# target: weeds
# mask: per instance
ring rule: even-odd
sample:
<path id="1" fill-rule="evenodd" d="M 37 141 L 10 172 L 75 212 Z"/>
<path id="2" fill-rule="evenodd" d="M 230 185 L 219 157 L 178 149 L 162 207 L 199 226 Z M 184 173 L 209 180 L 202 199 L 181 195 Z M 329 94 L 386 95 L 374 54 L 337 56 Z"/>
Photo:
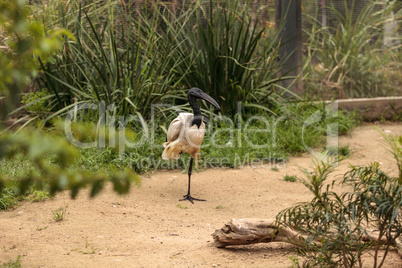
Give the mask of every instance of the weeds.
<path id="1" fill-rule="evenodd" d="M 10 188 L 4 188 L 0 193 L 0 209 L 4 210 L 8 210 L 11 209 L 17 205 L 18 205 L 21 198 L 16 195 L 14 191 Z"/>
<path id="2" fill-rule="evenodd" d="M 170 116 L 174 108 L 162 103 L 175 104 L 185 110 L 190 109 L 185 100 L 187 89 L 195 86 L 205 90 L 213 97 L 221 101 L 222 113 L 233 117 L 238 110 L 237 104 L 240 100 L 244 105 L 244 112 L 251 113 L 258 111 L 273 112 L 285 89 L 276 88 L 276 83 L 287 78 L 278 76 L 277 56 L 278 48 L 278 32 L 264 25 L 249 12 L 252 6 L 250 0 L 242 1 L 185 1 L 179 6 L 172 8 L 163 1 L 143 2 L 135 8 L 129 8 L 124 1 L 107 1 L 82 5 L 80 1 L 52 2 L 34 5 L 38 19 L 46 29 L 65 28 L 74 33 L 76 40 L 65 40 L 64 48 L 60 55 L 50 62 L 41 62 L 42 74 L 37 81 L 38 86 L 48 91 L 49 96 L 43 97 L 37 93 L 28 94 L 24 101 L 26 109 L 33 113 L 37 113 L 37 108 L 45 101 L 50 114 L 38 113 L 48 120 L 70 110 L 102 102 L 116 114 L 126 117 L 140 113 L 144 118 L 150 118 L 152 105 L 162 104 L 155 109 L 163 119 Z M 98 114 L 88 110 L 80 115 L 82 120 L 93 120 Z"/>
<path id="3" fill-rule="evenodd" d="M 38 231 L 46 230 L 48 227 L 49 226 L 39 227 L 39 226 L 35 229 Z"/>
<path id="4" fill-rule="evenodd" d="M 90 245 L 88 241 L 88 239 L 86 239 L 85 244 L 85 249 L 80 251 L 79 252 L 83 254 L 95 254 L 95 249 L 89 249 Z"/>
<path id="5" fill-rule="evenodd" d="M 6 263 L 3 264 L 2 267 L 7 268 L 20 268 L 21 266 L 21 255 L 18 255 L 16 260 L 15 261 L 11 261 L 11 260 Z"/>
<path id="6" fill-rule="evenodd" d="M 279 169 L 277 166 L 273 166 L 272 168 L 271 166 L 271 170 L 276 171 L 276 172 L 280 170 Z"/>
<path id="7" fill-rule="evenodd" d="M 400 167 L 402 156 L 402 141 L 401 136 L 388 137 L 383 134 L 391 147 L 400 171 L 398 178 L 392 178 L 380 169 L 379 163 L 374 163 L 364 167 L 351 167 L 340 183 L 353 191 L 338 194 L 330 189 L 337 182 L 328 183 L 327 179 L 340 159 L 336 157 L 331 157 L 326 161 L 315 162 L 313 172 L 303 169 L 306 179 L 300 180 L 311 192 L 315 197 L 309 202 L 304 202 L 281 212 L 277 218 L 281 223 L 305 235 L 304 246 L 298 251 L 304 260 L 303 267 L 330 267 L 337 266 L 350 267 L 357 266 L 362 267 L 362 255 L 370 250 L 374 250 L 373 259 L 375 267 L 382 267 L 390 247 L 401 234 L 402 222 L 400 211 L 402 204 L 402 173 Z M 384 245 L 385 252 L 381 258 L 378 253 Z M 301 267 L 297 259 L 293 259 L 293 266 Z"/>
<path id="8" fill-rule="evenodd" d="M 326 151 L 328 155 L 332 156 L 349 157 L 352 153 L 352 149 L 349 148 L 349 145 L 345 145 L 347 146 L 331 146 L 326 148 Z"/>
<path id="9" fill-rule="evenodd" d="M 181 209 L 188 209 L 188 207 L 183 205 L 179 203 L 176 205 L 176 206 Z"/>
<path id="10" fill-rule="evenodd" d="M 285 175 L 284 178 L 284 180 L 290 182 L 294 182 L 298 180 L 297 176 L 293 175 Z"/>
<path id="11" fill-rule="evenodd" d="M 53 217 L 52 215 L 53 220 L 55 220 L 57 222 L 64 220 L 66 215 L 66 211 L 67 207 L 65 206 L 61 207 L 59 209 L 55 210 L 52 211 Z"/>

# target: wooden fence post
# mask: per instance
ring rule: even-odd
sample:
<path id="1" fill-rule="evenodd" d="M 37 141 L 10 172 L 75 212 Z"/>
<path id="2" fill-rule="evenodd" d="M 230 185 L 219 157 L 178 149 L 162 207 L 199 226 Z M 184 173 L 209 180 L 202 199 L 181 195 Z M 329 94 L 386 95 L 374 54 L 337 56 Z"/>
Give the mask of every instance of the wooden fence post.
<path id="1" fill-rule="evenodd" d="M 302 37 L 301 4 L 301 0 L 276 0 L 275 5 L 276 28 L 282 31 L 281 32 L 280 37 L 281 37 L 280 60 L 282 64 L 281 74 L 287 76 L 296 76 L 299 78 L 295 81 L 292 79 L 282 81 L 281 85 L 298 95 L 303 94 L 302 73 Z M 290 97 L 292 95 L 288 94 L 286 95 Z"/>

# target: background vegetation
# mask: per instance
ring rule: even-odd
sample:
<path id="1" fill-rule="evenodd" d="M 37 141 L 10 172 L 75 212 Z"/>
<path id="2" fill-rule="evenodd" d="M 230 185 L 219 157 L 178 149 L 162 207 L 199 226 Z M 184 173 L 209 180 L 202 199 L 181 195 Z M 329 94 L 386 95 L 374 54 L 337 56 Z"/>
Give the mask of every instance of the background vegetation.
<path id="1" fill-rule="evenodd" d="M 306 50 L 305 69 L 306 74 L 304 87 L 311 97 L 330 99 L 330 98 L 352 98 L 363 97 L 396 96 L 401 94 L 402 81 L 401 64 L 401 42 L 400 27 L 402 20 L 402 7 L 400 1 L 388 1 L 381 3 L 374 1 L 351 1 L 335 0 L 326 2 L 325 8 L 316 4 L 305 5 L 309 8 L 304 17 Z M 392 27 L 395 26 L 396 35 L 387 36 L 386 27 Z M 327 25 L 323 25 L 322 14 L 324 8 L 327 15 Z M 385 44 L 385 39 L 390 39 L 389 44 Z"/>
<path id="2" fill-rule="evenodd" d="M 68 188 L 73 199 L 83 187 L 90 187 L 90 195 L 94 196 L 110 181 L 117 193 L 127 193 L 132 182 L 139 183 L 137 174 L 164 168 L 187 168 L 188 160 L 184 155 L 179 161 L 163 162 L 160 157 L 169 123 L 179 112 L 191 110 L 186 100 L 187 89 L 196 86 L 202 88 L 218 101 L 222 109 L 215 112 L 202 102 L 202 110 L 209 122 L 198 167 L 237 167 L 256 162 L 283 162 L 289 156 L 306 152 L 308 147 L 322 149 L 330 125 L 337 124 L 339 134 L 346 134 L 359 123 L 354 114 L 341 111 L 330 112 L 322 100 L 340 97 L 384 96 L 401 92 L 401 37 L 390 47 L 383 46 L 383 29 L 392 11 L 397 22 L 401 21 L 401 7 L 397 0 L 380 7 L 371 1 L 356 19 L 346 3 L 342 13 L 332 5 L 327 6 L 338 24 L 322 26 L 316 8 L 305 29 L 306 36 L 304 77 L 306 97 L 285 98 L 286 89 L 279 85 L 280 81 L 294 78 L 281 76 L 277 58 L 279 49 L 278 31 L 271 22 L 258 14 L 264 9 L 256 9 L 252 1 L 179 1 L 181 5 L 172 5 L 165 1 L 37 1 L 26 4 L 22 1 L 0 1 L 0 95 L 2 120 L 0 124 L 0 209 L 10 209 L 23 199 L 34 201 L 42 200 Z M 352 168 L 342 183 L 353 187 L 354 192 L 340 196 L 322 186 L 333 166 L 320 162 L 313 173 L 306 172 L 307 180 L 301 180 L 315 195 L 313 202 L 285 210 L 279 218 L 288 226 L 317 231 L 309 234 L 312 239 L 321 239 L 325 245 L 325 252 L 308 243 L 304 256 L 315 259 L 309 264 L 359 263 L 361 254 L 367 250 L 366 245 L 347 244 L 350 238 L 366 234 L 359 224 L 377 222 L 381 237 L 386 237 L 389 246 L 395 237 L 394 231 L 400 229 L 401 177 L 395 179 L 382 172 L 376 164 L 363 168 Z M 94 144 L 91 148 L 77 148 L 66 139 L 65 125 L 71 126 L 71 134 L 77 142 Z M 389 141 L 400 166 L 400 137 Z M 332 147 L 331 154 L 343 154 Z M 338 236 L 328 236 L 336 228 Z"/>

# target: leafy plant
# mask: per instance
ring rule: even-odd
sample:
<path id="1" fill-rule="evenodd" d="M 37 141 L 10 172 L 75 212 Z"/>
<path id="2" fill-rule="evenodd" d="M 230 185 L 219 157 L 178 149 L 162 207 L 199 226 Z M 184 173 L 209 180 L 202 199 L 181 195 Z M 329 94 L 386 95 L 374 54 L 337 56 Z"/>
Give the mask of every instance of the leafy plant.
<path id="1" fill-rule="evenodd" d="M 3 210 L 7 210 L 12 208 L 18 204 L 19 200 L 20 200 L 10 188 L 4 188 L 0 193 L 0 209 Z"/>
<path id="2" fill-rule="evenodd" d="M 56 51 L 61 48 L 62 44 L 63 35 L 73 38 L 69 32 L 63 29 L 54 29 L 46 34 L 41 23 L 31 20 L 27 20 L 29 13 L 29 8 L 26 7 L 24 1 L 8 1 L 0 0 L 0 22 L 2 26 L 2 37 L 0 41 L 0 60 L 1 64 L 0 77 L 0 100 L 2 100 L 2 110 L 0 111 L 3 118 L 13 109 L 15 109 L 17 101 L 17 97 L 21 87 L 26 85 L 30 80 L 31 76 L 37 75 L 37 62 L 35 57 L 41 56 L 45 62 L 54 60 L 53 56 Z"/>
<path id="3" fill-rule="evenodd" d="M 45 90 L 39 90 L 39 91 L 27 93 L 26 94 L 22 96 L 21 102 L 24 106 L 26 110 L 27 111 L 31 113 L 38 113 L 45 112 L 49 110 L 47 106 L 48 106 L 48 97 L 46 97 L 50 94 Z"/>
<path id="4" fill-rule="evenodd" d="M 162 96 L 167 94 L 174 82 L 171 74 L 175 71 L 174 66 L 167 65 L 166 60 L 171 52 L 166 50 L 166 54 L 157 53 L 157 44 L 163 42 L 163 38 L 152 32 L 148 31 L 148 36 L 143 36 L 143 25 L 130 23 L 131 19 L 136 17 L 130 13 L 123 15 L 127 20 L 124 25 L 114 24 L 113 19 L 114 14 L 112 2 L 105 3 L 105 8 L 112 12 L 110 16 L 105 18 L 99 9 L 89 13 L 88 7 L 83 7 L 75 1 L 68 8 L 73 7 L 72 13 L 68 14 L 64 10 L 68 7 L 60 2 L 60 15 L 63 19 L 63 26 L 72 30 L 75 34 L 77 41 L 65 41 L 63 53 L 52 63 L 40 63 L 44 74 L 44 80 L 40 79 L 39 83 L 46 87 L 51 94 L 54 114 L 47 119 L 63 113 L 78 105 L 97 104 L 102 103 L 103 107 L 113 107 L 115 115 L 126 116 L 139 113 L 148 118 L 151 112 L 151 105 L 160 101 Z"/>
<path id="5" fill-rule="evenodd" d="M 44 74 L 38 81 L 40 86 L 48 89 L 53 116 L 57 116 L 78 105 L 103 102 L 106 107 L 113 105 L 116 114 L 124 116 L 141 113 L 145 118 L 149 118 L 152 104 L 157 104 L 169 98 L 169 103 L 178 104 L 181 109 L 188 111 L 189 107 L 185 101 L 187 89 L 196 86 L 205 90 L 212 96 L 220 101 L 223 113 L 234 116 L 237 111 L 237 102 L 241 101 L 249 112 L 259 110 L 272 112 L 282 90 L 275 91 L 276 82 L 286 78 L 277 75 L 278 32 L 253 17 L 257 15 L 250 12 L 251 1 L 211 1 L 184 1 L 181 6 L 171 6 L 162 1 L 145 1 L 133 8 L 127 6 L 124 1 L 108 1 L 83 5 L 80 1 L 60 2 L 51 2 L 45 6 L 35 5 L 38 14 L 37 18 L 49 29 L 60 27 L 68 29 L 75 34 L 76 41 L 66 41 L 63 52 L 57 57 L 55 62 L 40 63 Z M 162 111 L 161 117 L 170 116 L 169 107 L 160 106 L 155 111 Z"/>
<path id="6" fill-rule="evenodd" d="M 30 131 L 27 129 L 16 134 L 4 133 L 0 142 L 0 161 L 5 159 L 12 160 L 21 154 L 36 167 L 28 172 L 28 174 L 21 174 L 11 178 L 5 174 L 0 174 L 0 191 L 7 188 L 14 189 L 16 195 L 25 194 L 33 184 L 37 190 L 46 189 L 52 195 L 63 190 L 70 189 L 72 198 L 76 197 L 80 189 L 88 185 L 93 186 L 89 195 L 94 196 L 102 190 L 106 181 L 112 182 L 115 191 L 121 194 L 128 192 L 131 182 L 139 182 L 138 177 L 131 171 L 127 169 L 123 171 L 116 170 L 110 175 L 102 173 L 98 171 L 92 172 L 85 172 L 81 170 L 76 170 L 69 168 L 77 159 L 79 155 L 77 148 L 70 144 L 65 138 L 52 135 L 47 135 L 38 131 Z M 52 163 L 48 160 L 49 155 L 53 157 Z M 83 137 L 89 133 L 81 134 Z"/>
<path id="7" fill-rule="evenodd" d="M 66 213 L 66 206 L 62 207 L 58 208 L 60 209 L 54 210 L 52 212 L 53 216 L 51 217 L 57 222 L 64 220 Z"/>
<path id="8" fill-rule="evenodd" d="M 277 72 L 279 70 L 277 62 L 278 44 L 278 32 L 266 27 L 257 19 L 253 19 L 250 10 L 252 1 L 209 1 L 184 2 L 179 14 L 167 8 L 159 8 L 155 5 L 152 10 L 162 10 L 152 14 L 156 20 L 161 21 L 159 30 L 164 42 L 160 43 L 159 50 L 165 50 L 172 51 L 170 57 L 166 59 L 179 76 L 181 85 L 187 88 L 195 86 L 204 89 L 221 104 L 221 109 L 224 114 L 235 115 L 238 110 L 237 104 L 240 100 L 248 110 L 257 108 L 269 111 L 273 107 L 271 95 L 275 92 L 275 83 L 283 79 Z M 141 17 L 146 25 L 150 13 L 144 12 Z M 185 99 L 184 91 L 176 94 L 178 98 Z"/>
<path id="9" fill-rule="evenodd" d="M 299 252 L 305 259 L 303 266 L 314 267 L 335 266 L 352 267 L 356 265 L 362 267 L 362 255 L 369 250 L 374 250 L 374 267 L 382 267 L 390 247 L 401 234 L 402 222 L 400 211 L 402 204 L 402 184 L 400 178 L 402 173 L 399 174 L 399 178 L 393 178 L 381 171 L 379 163 L 374 163 L 366 167 L 353 167 L 345 174 L 341 184 L 350 187 L 353 191 L 338 194 L 330 189 L 337 182 L 327 183 L 328 177 L 333 170 L 338 159 L 333 157 L 326 161 L 314 162 L 314 168 L 313 172 L 304 171 L 306 178 L 302 182 L 311 192 L 315 197 L 309 202 L 304 202 L 283 211 L 277 216 L 279 222 L 305 235 L 304 245 Z M 399 168 L 401 163 L 401 151 L 402 145 L 400 137 L 385 137 L 390 143 Z M 385 254 L 380 258 L 378 253 L 382 245 L 385 245 Z"/>
<path id="10" fill-rule="evenodd" d="M 293 182 L 297 181 L 297 176 L 293 175 L 285 175 L 284 178 L 285 181 Z"/>
<path id="11" fill-rule="evenodd" d="M 347 157 L 351 155 L 352 151 L 349 147 L 349 145 L 345 145 L 347 146 L 331 146 L 326 148 L 327 155 L 328 154 L 332 156 L 336 156 L 337 155 L 341 157 Z"/>

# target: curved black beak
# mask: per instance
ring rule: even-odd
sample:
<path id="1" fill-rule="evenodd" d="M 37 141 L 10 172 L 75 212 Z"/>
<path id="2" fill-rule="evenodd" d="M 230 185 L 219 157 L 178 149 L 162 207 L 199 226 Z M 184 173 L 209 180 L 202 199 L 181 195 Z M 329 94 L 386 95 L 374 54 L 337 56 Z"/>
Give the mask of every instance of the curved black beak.
<path id="1" fill-rule="evenodd" d="M 201 90 L 196 90 L 198 91 L 193 92 L 193 95 L 197 98 L 202 99 L 207 101 L 217 108 L 218 109 L 220 109 L 220 107 L 218 103 L 210 96 Z"/>

